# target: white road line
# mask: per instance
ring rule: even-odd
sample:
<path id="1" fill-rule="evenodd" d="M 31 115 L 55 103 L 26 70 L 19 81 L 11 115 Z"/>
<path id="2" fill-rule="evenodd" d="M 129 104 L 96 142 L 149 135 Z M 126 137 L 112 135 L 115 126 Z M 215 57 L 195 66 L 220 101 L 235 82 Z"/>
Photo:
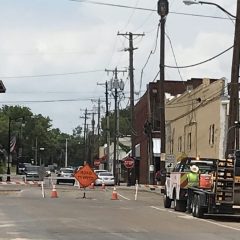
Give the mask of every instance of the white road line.
<path id="1" fill-rule="evenodd" d="M 166 209 L 153 206 L 149 206 L 152 208 L 160 211 L 166 211 Z"/>
<path id="2" fill-rule="evenodd" d="M 0 228 L 6 228 L 16 226 L 15 224 L 2 224 L 1 223 Z"/>
<path id="3" fill-rule="evenodd" d="M 204 219 L 195 218 L 197 219 L 195 220 L 197 220 L 209 223 L 216 225 L 220 227 L 222 227 L 234 230 L 239 231 L 240 231 L 240 228 L 237 228 L 229 226 L 222 224 L 221 224 L 214 222 Z"/>
<path id="4" fill-rule="evenodd" d="M 123 196 L 124 195 L 122 195 L 118 193 L 118 195 L 122 198 L 126 200 L 132 200 L 128 198 Z"/>
<path id="5" fill-rule="evenodd" d="M 161 211 L 167 211 L 174 214 L 180 215 L 179 217 L 187 219 L 191 219 L 191 220 L 193 219 L 208 223 L 212 224 L 217 226 L 226 228 L 238 231 L 240 231 L 240 228 L 237 228 L 233 227 L 223 224 L 222 224 L 208 220 L 204 219 L 196 218 L 189 215 L 173 211 L 164 209 L 165 208 L 154 207 L 156 206 L 150 206 L 151 208 Z"/>

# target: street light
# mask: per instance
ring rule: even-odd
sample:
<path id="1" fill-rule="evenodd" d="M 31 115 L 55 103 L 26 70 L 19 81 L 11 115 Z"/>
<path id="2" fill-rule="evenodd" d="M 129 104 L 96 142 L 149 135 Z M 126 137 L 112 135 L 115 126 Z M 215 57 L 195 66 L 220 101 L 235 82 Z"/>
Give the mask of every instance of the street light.
<path id="1" fill-rule="evenodd" d="M 203 1 L 189 0 L 184 0 L 183 3 L 187 5 L 200 4 L 213 5 L 217 7 L 224 12 L 234 18 L 236 18 L 236 16 L 235 16 L 219 5 L 215 3 Z"/>
<path id="2" fill-rule="evenodd" d="M 165 138 L 166 140 L 165 131 L 165 93 L 164 86 L 165 76 L 164 72 L 165 68 L 164 69 L 165 61 L 165 28 L 166 16 L 168 15 L 169 11 L 169 5 L 168 0 L 159 0 L 158 3 L 158 13 L 161 17 L 160 22 L 161 31 L 160 44 L 160 85 L 159 83 L 160 91 L 159 90 L 160 98 L 160 130 L 161 146 L 160 153 L 164 153 L 166 152 L 165 147 Z M 161 163 L 161 155 L 160 157 L 160 168 L 164 168 L 164 167 Z"/>
<path id="3" fill-rule="evenodd" d="M 41 147 L 39 148 L 40 152 L 40 161 L 39 165 L 41 166 L 42 165 L 42 153 L 41 152 L 45 150 L 45 148 L 43 147 Z M 44 163 L 44 160 L 43 162 Z M 45 165 L 46 164 L 44 164 L 44 165 Z"/>

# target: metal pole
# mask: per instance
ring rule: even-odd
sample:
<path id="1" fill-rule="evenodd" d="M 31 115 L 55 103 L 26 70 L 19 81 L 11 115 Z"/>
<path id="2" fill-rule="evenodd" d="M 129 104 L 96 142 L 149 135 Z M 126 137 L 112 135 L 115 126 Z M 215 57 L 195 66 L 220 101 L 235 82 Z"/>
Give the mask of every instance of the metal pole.
<path id="1" fill-rule="evenodd" d="M 38 158 L 37 160 L 38 156 L 38 139 L 36 136 L 35 143 L 35 165 L 39 164 L 38 163 Z"/>
<path id="2" fill-rule="evenodd" d="M 65 146 L 65 169 L 68 165 L 68 139 L 66 139 Z"/>
<path id="3" fill-rule="evenodd" d="M 165 153 L 165 93 L 164 86 L 165 76 L 164 72 L 165 56 L 165 17 L 161 17 L 160 23 L 161 29 L 160 48 L 160 130 L 161 146 L 160 153 Z M 161 159 L 160 161 L 160 167 L 161 165 Z"/>
<path id="4" fill-rule="evenodd" d="M 10 174 L 10 165 L 11 149 L 11 128 L 10 130 L 11 124 L 11 119 L 9 116 L 9 120 L 8 133 L 8 155 L 7 170 L 7 181 L 9 182 L 11 181 Z"/>

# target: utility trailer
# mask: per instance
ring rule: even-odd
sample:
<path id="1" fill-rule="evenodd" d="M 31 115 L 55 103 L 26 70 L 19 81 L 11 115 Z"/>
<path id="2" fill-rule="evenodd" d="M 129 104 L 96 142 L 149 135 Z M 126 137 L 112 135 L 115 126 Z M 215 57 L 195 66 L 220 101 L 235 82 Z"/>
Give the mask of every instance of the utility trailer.
<path id="1" fill-rule="evenodd" d="M 204 216 L 240 216 L 240 215 L 237 215 L 237 210 L 234 206 L 234 200 L 235 192 L 237 184 L 235 181 L 235 159 L 233 158 L 228 159 L 218 160 L 216 172 L 213 181 L 213 185 L 212 189 L 203 189 L 196 187 L 188 187 L 187 206 L 187 211 L 192 213 L 194 217 L 202 218 Z"/>
<path id="2" fill-rule="evenodd" d="M 214 170 L 212 174 L 212 188 L 194 187 L 188 187 L 185 182 L 185 188 L 181 185 L 183 181 L 182 179 L 186 179 L 185 172 L 179 173 L 174 172 L 170 173 L 166 182 L 164 197 L 164 205 L 167 209 L 171 207 L 172 200 L 174 204 L 174 209 L 177 211 L 186 211 L 190 213 L 195 217 L 201 218 L 205 216 L 224 216 L 239 217 L 238 212 L 239 209 L 235 208 L 236 203 L 239 204 L 235 199 L 239 199 L 240 192 L 239 169 L 239 161 L 236 161 L 236 154 L 233 158 L 218 160 L 216 160 L 214 165 Z"/>

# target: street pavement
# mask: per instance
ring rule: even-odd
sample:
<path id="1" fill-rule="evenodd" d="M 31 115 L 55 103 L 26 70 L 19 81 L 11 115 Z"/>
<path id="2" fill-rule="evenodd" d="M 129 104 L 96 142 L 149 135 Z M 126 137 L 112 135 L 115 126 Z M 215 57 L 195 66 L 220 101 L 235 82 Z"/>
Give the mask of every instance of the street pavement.
<path id="1" fill-rule="evenodd" d="M 193 238 L 196 240 L 235 240 L 239 239 L 240 229 L 239 220 L 233 219 L 226 220 L 218 219 L 200 219 L 194 218 L 190 215 L 173 211 L 173 209 L 164 209 L 162 196 L 160 192 L 160 187 L 153 190 L 148 186 L 143 185 L 139 186 L 139 191 L 136 199 L 136 190 L 134 186 L 128 187 L 124 185 L 116 187 L 117 195 L 119 200 L 111 200 L 113 193 L 113 187 L 107 187 L 103 189 L 99 187 L 83 189 L 66 184 L 55 186 L 59 198 L 51 198 L 52 190 L 51 186 L 47 186 L 45 190 L 45 198 L 43 198 L 41 187 L 34 185 L 21 185 L 17 186 L 11 185 L 0 185 L 0 240 L 53 240 L 57 239 L 62 240 L 76 240 L 90 240 L 94 239 L 101 240 L 118 240 L 122 239 L 131 240 L 144 240 L 148 239 L 155 240 L 184 240 Z"/>

